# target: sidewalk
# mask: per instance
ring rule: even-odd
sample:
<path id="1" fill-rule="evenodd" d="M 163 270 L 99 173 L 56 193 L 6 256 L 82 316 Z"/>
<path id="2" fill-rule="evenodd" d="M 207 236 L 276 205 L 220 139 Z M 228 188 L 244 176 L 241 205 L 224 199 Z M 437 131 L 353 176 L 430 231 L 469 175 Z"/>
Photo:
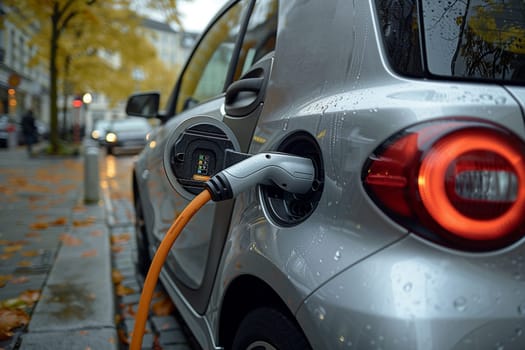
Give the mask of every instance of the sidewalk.
<path id="1" fill-rule="evenodd" d="M 0 273 L 3 282 L 0 291 L 0 300 L 3 306 L 15 305 L 29 316 L 29 323 L 26 328 L 20 327 L 13 330 L 13 336 L 7 339 L 0 340 L 0 348 L 9 349 L 94 349 L 109 350 L 118 349 L 118 338 L 114 321 L 114 293 L 111 278 L 111 263 L 108 228 L 106 224 L 105 209 L 102 202 L 88 205 L 83 203 L 83 157 L 59 158 L 40 156 L 29 158 L 24 148 L 2 149 L 0 153 L 0 248 L 3 253 L 0 260 Z M 31 294 L 35 298 L 29 302 L 21 296 Z"/>
<path id="2" fill-rule="evenodd" d="M 0 350 L 36 349 L 127 350 L 130 339 L 143 282 L 133 263 L 133 256 L 136 252 L 134 238 L 134 214 L 129 183 L 131 158 L 110 159 L 118 172 L 110 179 L 105 177 L 106 156 L 101 150 L 99 156 L 101 192 L 98 203 L 90 204 L 84 202 L 84 156 L 61 158 L 39 156 L 29 158 L 24 148 L 20 148 L 0 150 L 0 312 L 3 306 L 15 306 L 29 316 L 29 324 L 14 329 L 11 337 L 0 340 Z M 171 350 L 188 350 L 199 348 L 187 339 L 171 302 L 159 284 L 155 293 L 142 349 Z"/>

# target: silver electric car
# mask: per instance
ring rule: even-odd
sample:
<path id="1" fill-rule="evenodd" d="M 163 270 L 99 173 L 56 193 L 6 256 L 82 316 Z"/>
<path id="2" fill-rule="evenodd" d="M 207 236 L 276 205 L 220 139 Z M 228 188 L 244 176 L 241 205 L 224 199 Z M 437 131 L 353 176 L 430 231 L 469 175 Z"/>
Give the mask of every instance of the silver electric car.
<path id="1" fill-rule="evenodd" d="M 293 193 L 271 183 L 255 183 L 228 201 L 210 201 L 198 211 L 175 242 L 159 277 L 202 349 L 506 349 L 525 349 L 525 3 L 521 0 L 235 0 L 224 6 L 201 36 L 180 75 L 166 106 L 160 106 L 158 93 L 133 94 L 127 104 L 127 114 L 160 119 L 161 126 L 155 130 L 134 166 L 133 180 L 139 267 L 144 273 L 170 225 L 216 173 L 260 153 L 270 152 L 310 158 L 314 171 L 312 186 L 306 193 Z"/>

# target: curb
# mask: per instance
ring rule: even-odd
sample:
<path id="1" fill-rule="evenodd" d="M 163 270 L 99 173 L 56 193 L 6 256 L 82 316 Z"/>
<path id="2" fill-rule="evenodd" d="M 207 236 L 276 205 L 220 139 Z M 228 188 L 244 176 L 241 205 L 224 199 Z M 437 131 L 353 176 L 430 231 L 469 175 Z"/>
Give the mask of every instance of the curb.
<path id="1" fill-rule="evenodd" d="M 86 205 L 86 212 L 73 214 L 73 225 L 59 249 L 53 267 L 43 288 L 41 298 L 34 311 L 26 334 L 22 335 L 22 343 L 20 349 L 89 349 L 114 350 L 118 349 L 118 338 L 114 322 L 115 304 L 113 287 L 111 276 L 110 234 L 105 219 L 104 207 L 98 205 Z"/>

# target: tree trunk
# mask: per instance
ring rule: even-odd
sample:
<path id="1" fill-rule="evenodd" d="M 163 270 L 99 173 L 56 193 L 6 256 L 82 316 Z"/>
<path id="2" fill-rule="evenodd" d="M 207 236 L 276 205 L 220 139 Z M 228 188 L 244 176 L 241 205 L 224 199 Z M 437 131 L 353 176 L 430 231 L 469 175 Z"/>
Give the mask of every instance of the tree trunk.
<path id="1" fill-rule="evenodd" d="M 56 65 L 58 46 L 59 35 L 58 24 L 58 8 L 56 4 L 52 16 L 52 25 L 50 45 L 50 63 L 49 67 L 50 91 L 50 101 L 49 105 L 50 119 L 50 137 L 51 153 L 57 154 L 59 150 L 58 114 L 57 103 L 57 69 Z"/>

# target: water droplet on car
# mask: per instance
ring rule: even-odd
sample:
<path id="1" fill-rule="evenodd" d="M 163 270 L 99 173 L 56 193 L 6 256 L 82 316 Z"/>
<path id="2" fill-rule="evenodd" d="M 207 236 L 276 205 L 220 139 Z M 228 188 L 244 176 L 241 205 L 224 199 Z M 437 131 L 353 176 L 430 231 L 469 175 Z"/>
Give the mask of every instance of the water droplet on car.
<path id="1" fill-rule="evenodd" d="M 480 96 L 481 100 L 492 100 L 493 96 L 492 98 L 492 95 L 488 94 L 481 94 Z"/>
<path id="2" fill-rule="evenodd" d="M 334 260 L 338 261 L 339 260 L 341 256 L 341 253 L 338 249 L 335 253 L 334 258 Z"/>
<path id="3" fill-rule="evenodd" d="M 408 293 L 409 292 L 411 291 L 413 287 L 412 283 L 408 282 L 410 283 L 406 283 L 403 287 L 403 290 Z"/>
<path id="4" fill-rule="evenodd" d="M 522 315 L 525 315 L 525 303 L 518 306 L 518 313 Z"/>
<path id="5" fill-rule="evenodd" d="M 454 300 L 453 304 L 456 310 L 460 311 L 461 312 L 465 311 L 467 307 L 467 299 L 464 297 L 460 297 L 455 300 Z"/>
<path id="6" fill-rule="evenodd" d="M 506 98 L 504 97 L 498 97 L 494 100 L 495 104 L 499 105 L 500 104 L 505 104 L 506 100 Z"/>

